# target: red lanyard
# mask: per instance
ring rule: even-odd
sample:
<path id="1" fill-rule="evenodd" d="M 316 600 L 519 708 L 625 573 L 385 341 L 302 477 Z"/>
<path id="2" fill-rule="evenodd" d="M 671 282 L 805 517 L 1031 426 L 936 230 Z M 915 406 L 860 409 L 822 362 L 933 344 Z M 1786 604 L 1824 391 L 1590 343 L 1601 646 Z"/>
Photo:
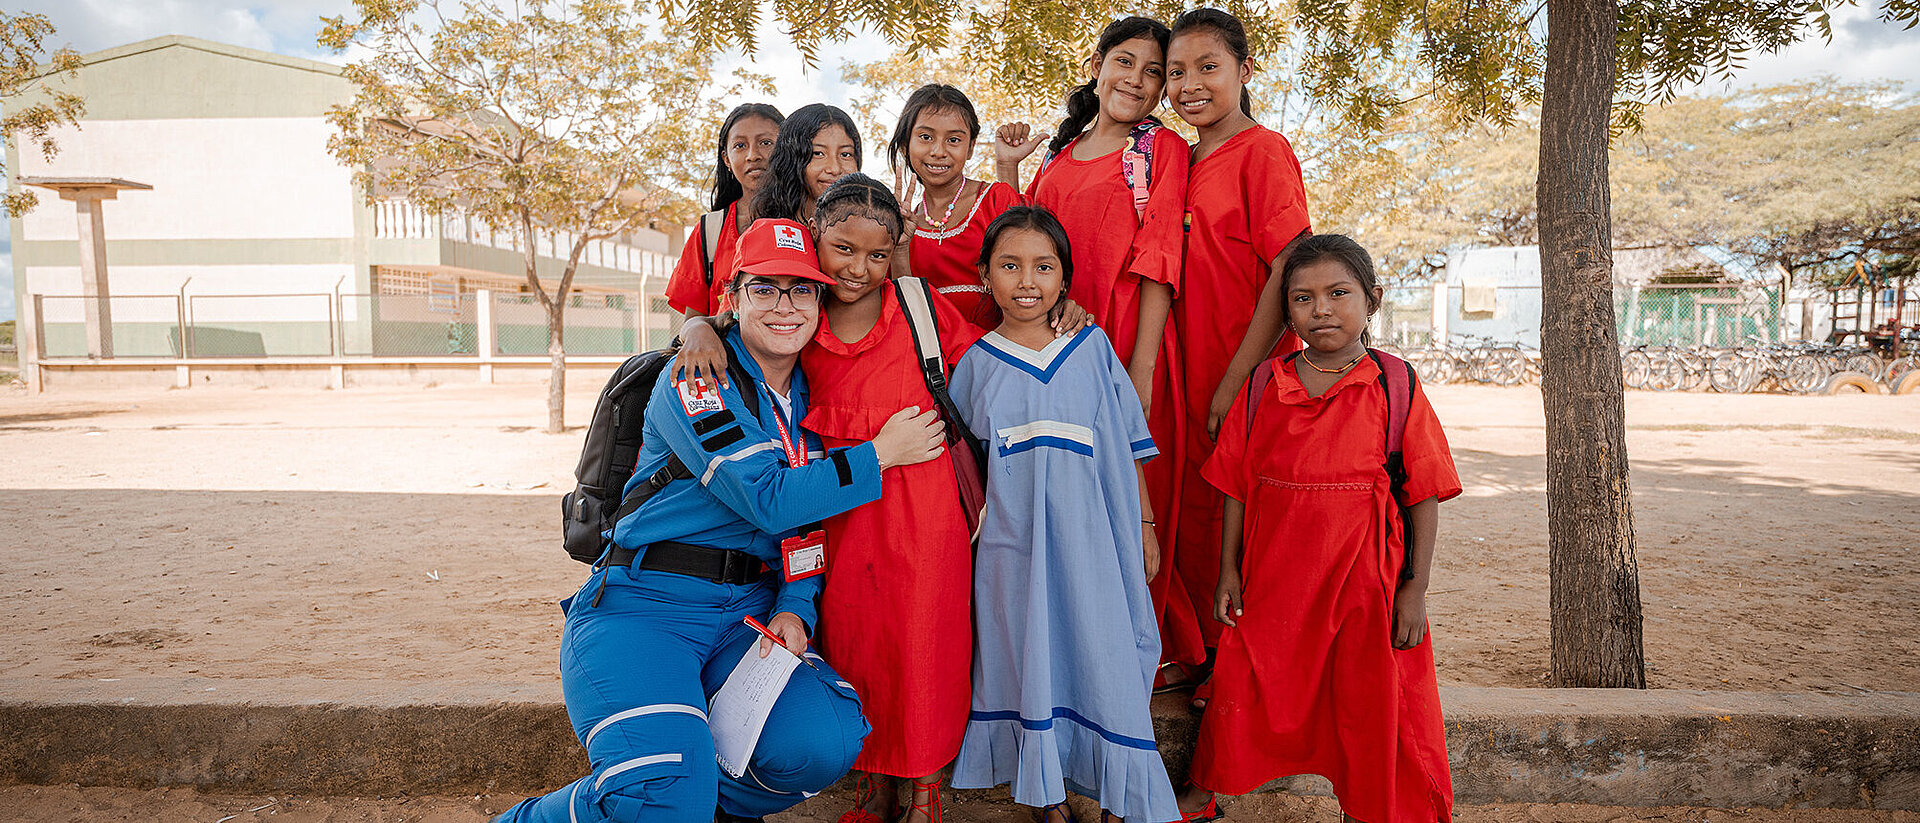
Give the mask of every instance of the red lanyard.
<path id="1" fill-rule="evenodd" d="M 807 465 L 808 458 L 804 448 L 804 438 L 797 449 L 784 420 L 780 405 L 776 399 L 774 403 L 775 421 L 777 430 L 790 467 L 799 467 Z"/>

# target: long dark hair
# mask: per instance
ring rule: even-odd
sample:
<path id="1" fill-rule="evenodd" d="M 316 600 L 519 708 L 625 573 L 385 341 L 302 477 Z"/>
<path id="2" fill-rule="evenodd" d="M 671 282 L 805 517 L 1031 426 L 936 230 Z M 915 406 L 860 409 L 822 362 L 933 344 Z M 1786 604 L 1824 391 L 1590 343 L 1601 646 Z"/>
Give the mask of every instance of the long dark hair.
<path id="1" fill-rule="evenodd" d="M 862 173 L 856 172 L 842 177 L 831 185 L 818 201 L 814 215 L 813 230 L 817 239 L 830 226 L 854 216 L 867 217 L 877 222 L 889 231 L 892 238 L 897 241 L 905 229 L 901 209 L 894 193 L 884 184 Z"/>
<path id="2" fill-rule="evenodd" d="M 1289 292 L 1293 274 L 1300 268 L 1325 260 L 1333 260 L 1340 263 L 1352 273 L 1366 295 L 1370 315 L 1380 307 L 1374 291 L 1378 286 L 1378 277 L 1370 254 L 1350 236 L 1335 234 L 1306 235 L 1298 240 L 1286 254 L 1281 269 L 1281 293 L 1284 300 Z"/>
<path id="3" fill-rule="evenodd" d="M 741 121 L 750 117 L 763 117 L 779 127 L 786 119 L 776 107 L 763 103 L 748 103 L 737 106 L 729 113 L 719 131 L 716 166 L 710 211 L 719 211 L 725 209 L 743 196 L 744 192 L 743 186 L 729 168 L 726 161 L 727 149 L 732 130 Z"/>
<path id="4" fill-rule="evenodd" d="M 1015 205 L 1004 211 L 990 222 L 984 233 L 979 264 L 983 279 L 990 264 L 999 238 L 1007 231 L 1017 229 L 1031 230 L 1046 236 L 1054 246 L 1062 269 L 1061 298 L 1065 296 L 1073 275 L 1073 261 L 1069 239 L 1063 225 L 1055 215 L 1045 207 L 1036 205 Z"/>
<path id="5" fill-rule="evenodd" d="M 767 182 L 758 193 L 753 204 L 756 218 L 766 217 L 800 219 L 801 205 L 810 197 L 804 177 L 806 167 L 811 160 L 812 144 L 815 137 L 821 130 L 832 125 L 840 126 L 848 135 L 855 148 L 855 165 L 862 162 L 859 132 L 852 119 L 840 108 L 817 103 L 804 106 L 789 115 L 781 126 L 769 165 Z"/>
<path id="6" fill-rule="evenodd" d="M 919 88 L 907 98 L 890 142 L 888 156 L 889 170 L 897 172 L 899 163 L 906 161 L 907 148 L 919 115 L 928 111 L 952 110 L 959 112 L 967 123 L 970 139 L 977 142 L 981 129 L 980 122 L 973 104 L 963 92 L 954 86 L 943 84 L 929 84 Z"/>
<path id="7" fill-rule="evenodd" d="M 1050 153 L 1058 153 L 1083 132 L 1100 110 L 1094 80 L 1090 80 L 1070 90 L 1066 100 L 1067 115 L 1059 125 L 1047 147 Z M 1136 38 L 1147 37 L 1157 42 L 1165 54 L 1172 32 L 1167 26 L 1154 19 L 1140 16 L 1130 16 L 1113 22 L 1103 30 L 1096 44 L 1095 63 L 1102 61 L 1107 53 L 1120 44 Z"/>
<path id="8" fill-rule="evenodd" d="M 1188 31 L 1210 30 L 1217 34 L 1237 60 L 1243 63 L 1249 59 L 1249 46 L 1243 22 L 1229 12 L 1213 8 L 1197 8 L 1181 15 L 1172 26 L 1172 35 L 1176 37 Z M 1240 102 L 1243 114 L 1252 118 L 1251 96 L 1249 91 L 1243 84 Z"/>

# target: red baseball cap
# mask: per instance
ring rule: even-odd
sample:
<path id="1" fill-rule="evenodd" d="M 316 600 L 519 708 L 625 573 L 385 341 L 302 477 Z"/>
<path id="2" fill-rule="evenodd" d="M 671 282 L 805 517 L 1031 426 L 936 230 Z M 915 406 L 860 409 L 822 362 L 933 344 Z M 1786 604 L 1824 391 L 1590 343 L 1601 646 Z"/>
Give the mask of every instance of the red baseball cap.
<path id="1" fill-rule="evenodd" d="M 761 219 L 754 222 L 738 239 L 735 257 L 735 274 L 788 275 L 833 286 L 835 280 L 819 271 L 817 256 L 810 233 L 802 223 L 786 219 Z"/>

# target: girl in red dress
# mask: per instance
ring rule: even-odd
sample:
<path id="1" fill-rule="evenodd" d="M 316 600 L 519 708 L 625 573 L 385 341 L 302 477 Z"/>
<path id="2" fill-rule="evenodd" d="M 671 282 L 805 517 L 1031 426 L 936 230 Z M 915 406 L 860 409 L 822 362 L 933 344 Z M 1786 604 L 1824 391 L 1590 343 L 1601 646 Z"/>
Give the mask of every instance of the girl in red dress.
<path id="1" fill-rule="evenodd" d="M 1427 398 L 1413 380 L 1401 444 L 1402 478 L 1397 484 L 1385 467 L 1389 402 L 1379 363 L 1365 346 L 1365 328 L 1382 295 L 1368 254 L 1344 235 L 1305 238 L 1288 252 L 1278 277 L 1291 328 L 1306 340 L 1307 350 L 1274 360 L 1270 379 L 1242 389 L 1231 404 L 1203 476 L 1225 494 L 1223 547 L 1212 617 L 1222 625 L 1213 679 L 1214 700 L 1202 720 L 1182 809 L 1190 822 L 1219 816 L 1213 792 L 1244 794 L 1277 777 L 1311 772 L 1329 778 L 1348 818 L 1367 823 L 1430 823 L 1450 820 L 1452 793 L 1425 602 L 1440 503 L 1462 491 L 1444 434 Z"/>
<path id="2" fill-rule="evenodd" d="M 841 819 L 848 823 L 894 821 L 899 801 L 895 778 L 913 779 L 912 801 L 903 820 L 921 823 L 939 818 L 939 772 L 959 751 L 970 704 L 972 547 L 949 455 L 943 454 L 927 463 L 884 471 L 882 499 L 826 521 L 827 565 L 816 637 L 823 653 L 860 696 L 872 730 L 854 766 L 862 774 L 860 804 Z M 903 229 L 901 209 L 888 188 L 864 175 L 852 174 L 838 181 L 819 202 L 814 224 L 821 271 L 836 279 L 823 308 L 820 329 L 800 359 L 812 391 L 805 427 L 821 435 L 829 450 L 877 429 L 893 411 L 875 416 L 883 407 L 933 409 L 936 405 L 925 385 L 908 320 L 888 276 L 893 252 Z M 954 364 L 981 334 L 942 298 L 935 297 L 936 321 L 946 364 Z"/>
<path id="3" fill-rule="evenodd" d="M 995 303 L 986 297 L 977 266 L 987 225 L 1021 198 L 1017 190 L 1007 183 L 978 181 L 965 175 L 981 127 L 973 105 L 961 90 L 949 85 L 929 84 L 915 91 L 906 101 L 889 147 L 889 163 L 897 178 L 905 201 L 910 205 L 915 181 L 921 188 L 921 203 L 909 211 L 912 230 L 893 258 L 894 275 L 917 275 L 953 303 L 962 316 L 983 329 L 995 328 L 1001 320 Z"/>
<path id="4" fill-rule="evenodd" d="M 738 236 L 755 220 L 751 203 L 767 178 L 769 160 L 784 117 L 777 108 L 760 102 L 739 105 L 730 112 L 720 129 L 711 210 L 725 213 L 714 241 L 712 260 L 708 260 L 697 221 L 690 233 L 664 291 L 671 308 L 684 313 L 687 319 L 719 313 L 732 267 Z"/>
<path id="5" fill-rule="evenodd" d="M 1170 31 L 1163 23 L 1143 17 L 1126 17 L 1105 27 L 1097 42 L 1092 79 L 1067 95 L 1067 116 L 1049 142 L 1047 155 L 1026 190 L 1027 199 L 1054 212 L 1068 231 L 1076 274 L 1068 295 L 1098 319 L 1124 364 L 1147 413 L 1150 432 L 1163 453 L 1145 468 L 1152 509 L 1161 514 L 1154 528 L 1164 556 L 1176 556 L 1183 442 L 1188 396 L 1182 385 L 1186 358 L 1174 348 L 1179 320 L 1170 314 L 1182 288 L 1182 222 L 1187 205 L 1189 150 L 1184 140 L 1153 117 L 1165 84 L 1164 63 Z M 1020 161 L 1034 152 L 1045 137 L 1021 122 L 1003 125 L 996 133 L 996 170 L 998 178 L 1018 183 Z M 1171 574 L 1164 569 L 1150 583 L 1157 611 L 1168 611 Z M 1197 620 L 1187 607 L 1185 617 L 1170 624 L 1162 617 L 1163 641 L 1170 626 L 1184 626 L 1198 649 Z"/>
<path id="6" fill-rule="evenodd" d="M 1285 137 L 1254 122 L 1246 86 L 1252 71 L 1244 28 L 1234 16 L 1215 9 L 1196 9 L 1177 19 L 1169 47 L 1167 96 L 1175 112 L 1198 130 L 1189 180 L 1184 284 L 1173 323 L 1183 364 L 1183 394 L 1188 400 L 1179 505 L 1156 511 L 1177 511 L 1178 534 L 1166 562 L 1174 593 L 1162 628 L 1167 659 L 1181 664 L 1191 679 L 1217 638 L 1219 625 L 1208 619 L 1219 566 L 1221 497 L 1199 474 L 1214 447 L 1213 436 L 1226 409 L 1255 366 L 1273 352 L 1286 318 L 1270 272 L 1287 244 L 1310 230 L 1298 161 Z M 1298 341 L 1288 337 L 1280 351 L 1297 349 Z M 1203 687 L 1194 701 L 1204 707 L 1208 690 Z"/>
<path id="7" fill-rule="evenodd" d="M 858 170 L 863 159 L 857 128 L 846 112 L 826 104 L 809 104 L 796 110 L 780 124 L 760 187 L 748 203 L 754 218 L 784 218 L 810 225 L 817 201 L 836 180 Z M 731 381 L 725 370 L 725 346 L 710 323 L 690 316 L 679 331 L 680 352 L 674 363 L 674 380 L 713 379 L 726 387 Z M 688 259 L 683 252 L 681 266 Z"/>

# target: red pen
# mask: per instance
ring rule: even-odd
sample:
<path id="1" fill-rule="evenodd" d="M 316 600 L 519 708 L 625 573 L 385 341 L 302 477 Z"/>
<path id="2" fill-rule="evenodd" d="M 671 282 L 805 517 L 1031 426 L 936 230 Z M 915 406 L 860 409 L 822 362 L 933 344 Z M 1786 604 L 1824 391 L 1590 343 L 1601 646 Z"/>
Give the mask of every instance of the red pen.
<path id="1" fill-rule="evenodd" d="M 779 637 L 772 632 L 764 625 L 750 615 L 743 617 L 745 623 L 770 640 L 775 644 L 783 648 L 787 648 L 786 643 Z M 811 662 L 804 654 L 796 653 L 801 662 L 818 671 L 818 666 Z"/>

